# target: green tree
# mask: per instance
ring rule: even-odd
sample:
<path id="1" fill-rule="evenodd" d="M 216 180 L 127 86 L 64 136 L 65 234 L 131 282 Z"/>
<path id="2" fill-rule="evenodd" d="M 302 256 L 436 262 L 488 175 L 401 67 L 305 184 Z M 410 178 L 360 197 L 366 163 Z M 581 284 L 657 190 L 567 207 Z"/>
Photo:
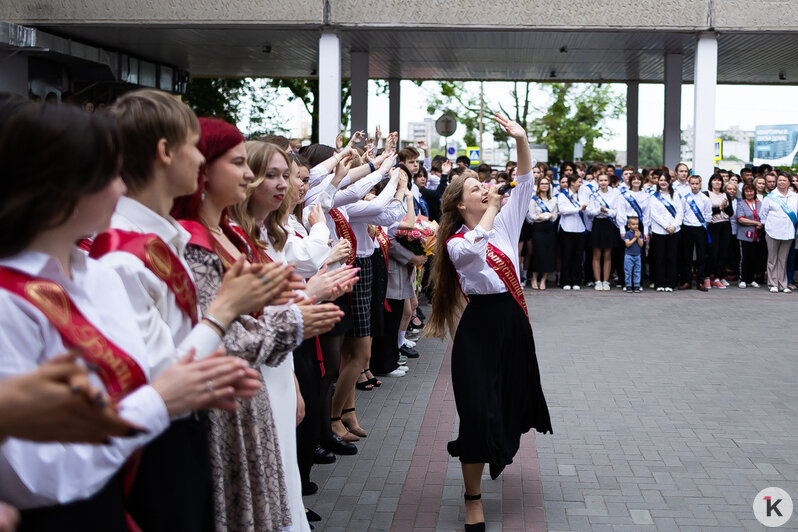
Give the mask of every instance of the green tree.
<path id="1" fill-rule="evenodd" d="M 640 136 L 638 145 L 639 153 L 639 167 L 657 167 L 663 165 L 663 140 L 661 135 L 657 136 Z"/>
<path id="2" fill-rule="evenodd" d="M 609 118 L 620 118 L 624 108 L 624 99 L 614 94 L 609 85 L 594 85 L 578 86 L 571 83 L 547 83 L 553 97 L 552 102 L 542 117 L 532 122 L 529 131 L 536 138 L 536 142 L 546 144 L 549 151 L 549 162 L 556 163 L 573 158 L 574 144 L 584 139 L 583 161 L 613 162 L 616 154 L 612 151 L 600 150 L 595 147 L 595 141 L 609 137 L 611 133 L 604 121 Z"/>
<path id="3" fill-rule="evenodd" d="M 319 129 L 319 118 L 318 109 L 316 102 L 318 101 L 319 91 L 318 79 L 272 79 L 269 84 L 272 88 L 286 88 L 291 92 L 290 101 L 300 100 L 311 117 L 311 142 L 315 143 L 318 142 Z M 349 123 L 349 118 L 351 110 L 351 80 L 342 80 L 341 107 L 341 125 L 345 131 Z"/>
<path id="4" fill-rule="evenodd" d="M 427 113 L 436 116 L 448 112 L 457 118 L 458 128 L 464 128 L 464 143 L 468 146 L 474 146 L 477 142 L 477 132 L 479 128 L 479 110 L 480 106 L 479 95 L 463 82 L 457 81 L 440 81 L 439 86 L 439 91 L 428 99 L 427 106 Z M 484 113 L 487 117 L 489 112 L 485 109 Z M 416 83 L 421 85 L 421 81 Z"/>

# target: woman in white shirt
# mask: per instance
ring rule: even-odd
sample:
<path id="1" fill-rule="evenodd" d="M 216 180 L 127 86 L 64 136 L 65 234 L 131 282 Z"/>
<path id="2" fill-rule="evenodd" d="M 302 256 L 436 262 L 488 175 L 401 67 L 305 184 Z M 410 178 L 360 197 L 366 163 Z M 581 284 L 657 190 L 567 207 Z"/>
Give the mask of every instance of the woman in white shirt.
<path id="1" fill-rule="evenodd" d="M 788 283 L 786 268 L 787 257 L 796 235 L 798 207 L 798 195 L 790 189 L 790 176 L 785 172 L 779 172 L 777 179 L 777 188 L 767 195 L 762 203 L 761 219 L 764 224 L 768 252 L 767 259 L 767 280 L 771 294 L 780 291 L 787 293 L 791 292 Z"/>
<path id="2" fill-rule="evenodd" d="M 475 178 L 459 176 L 452 181 L 443 196 L 441 224 L 437 240 L 436 259 L 431 277 L 435 284 L 432 312 L 427 324 L 427 334 L 443 338 L 448 333 L 452 333 L 452 383 L 460 421 L 458 438 L 448 444 L 449 454 L 460 458 L 465 486 L 466 512 L 465 531 L 485 531 L 485 526 L 481 503 L 481 478 L 485 463 L 489 463 L 491 477 L 495 479 L 512 459 L 519 447 L 521 434 L 532 428 L 544 433 L 552 430 L 545 399 L 541 388 L 532 332 L 519 279 L 517 244 L 534 183 L 531 178 L 532 163 L 526 133 L 521 126 L 497 115 L 496 120 L 516 140 L 518 148 L 518 184 L 504 208 L 496 187 L 487 188 Z M 463 293 L 468 303 L 456 328 L 457 315 L 463 307 Z"/>
<path id="3" fill-rule="evenodd" d="M 594 277 L 596 279 L 595 290 L 610 290 L 609 278 L 612 264 L 611 259 L 612 250 L 620 244 L 620 228 L 626 227 L 625 211 L 620 209 L 621 195 L 617 188 L 609 188 L 609 176 L 601 173 L 598 177 L 598 190 L 591 195 L 588 202 L 587 214 L 593 218 L 593 228 L 591 234 L 591 246 L 593 250 L 592 265 Z"/>
<path id="4" fill-rule="evenodd" d="M 652 264 L 656 265 L 654 272 L 654 281 L 657 291 L 672 292 L 676 286 L 678 269 L 678 234 L 682 224 L 684 213 L 683 202 L 673 190 L 670 179 L 665 172 L 658 177 L 657 189 L 650 201 L 651 229 L 651 244 Z"/>
<path id="5" fill-rule="evenodd" d="M 29 105 L 12 118 L 0 136 L 0 193 L 4 199 L 0 222 L 7 229 L 0 237 L 0 379 L 27 372 L 71 348 L 76 350 L 117 405 L 121 416 L 149 431 L 111 440 L 105 445 L 37 443 L 9 438 L 0 446 L 0 498 L 22 509 L 22 530 L 127 530 L 121 469 L 128 457 L 167 428 L 171 418 L 216 404 L 234 409 L 232 383 L 245 384 L 237 374 L 246 363 L 217 356 L 191 363 L 184 359 L 168 368 L 149 384 L 151 372 L 162 361 L 145 348 L 124 285 L 115 272 L 83 254 L 73 243 L 108 228 L 113 209 L 126 188 L 118 175 L 119 149 L 115 126 L 105 117 L 85 114 L 74 107 Z"/>
<path id="6" fill-rule="evenodd" d="M 556 232 L 558 214 L 557 199 L 551 195 L 551 180 L 547 177 L 541 177 L 537 184 L 537 189 L 529 204 L 527 219 L 532 224 L 532 265 L 531 288 L 545 290 L 547 274 L 556 270 L 557 239 Z M 540 274 L 540 285 L 537 281 Z"/>
<path id="7" fill-rule="evenodd" d="M 564 290 L 580 290 L 580 284 L 582 276 L 582 257 L 585 249 L 586 217 L 587 204 L 579 203 L 578 194 L 583 180 L 576 174 L 571 174 L 568 178 L 568 187 L 557 196 L 557 206 L 560 217 L 560 228 L 562 241 L 561 248 L 561 282 Z"/>

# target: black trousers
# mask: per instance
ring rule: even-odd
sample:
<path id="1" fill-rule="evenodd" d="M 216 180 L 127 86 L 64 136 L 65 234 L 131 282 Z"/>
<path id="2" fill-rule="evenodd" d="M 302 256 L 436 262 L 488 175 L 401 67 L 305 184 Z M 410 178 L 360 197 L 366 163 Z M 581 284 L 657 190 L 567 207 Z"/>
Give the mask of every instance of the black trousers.
<path id="1" fill-rule="evenodd" d="M 582 264 L 586 238 L 584 233 L 580 233 L 562 232 L 562 246 L 561 250 L 562 258 L 562 268 L 561 283 L 563 286 L 568 285 L 579 285 L 582 281 Z"/>
<path id="2" fill-rule="evenodd" d="M 582 276 L 583 274 L 585 284 L 597 281 L 594 277 L 592 266 L 593 248 L 591 245 L 591 231 L 587 231 L 585 234 L 584 245 L 584 254 L 581 259 L 582 261 L 582 267 L 580 270 L 580 278 L 576 281 L 569 284 L 581 284 Z"/>
<path id="3" fill-rule="evenodd" d="M 305 405 L 305 416 L 296 430 L 298 468 L 303 486 L 310 482 L 310 472 L 312 468 L 315 447 L 319 443 L 321 422 L 321 399 L 320 395 L 321 383 L 321 373 L 316 351 L 316 337 L 305 340 L 293 353 L 294 370 Z"/>
<path id="4" fill-rule="evenodd" d="M 398 349 L 398 336 L 404 305 L 404 300 L 400 299 L 386 299 L 391 311 L 384 308 L 384 305 L 380 305 L 384 313 L 384 322 L 383 335 L 373 338 L 371 350 L 370 369 L 374 374 L 383 375 L 389 373 L 398 367 L 399 350 Z"/>
<path id="5" fill-rule="evenodd" d="M 662 287 L 675 288 L 677 280 L 677 257 L 679 240 L 677 234 L 660 235 L 652 232 L 651 237 L 652 263 L 655 265 L 654 270 L 654 282 L 657 287 Z"/>
<path id="6" fill-rule="evenodd" d="M 683 283 L 690 283 L 692 280 L 693 251 L 695 250 L 696 261 L 695 261 L 696 283 L 702 283 L 707 275 L 706 265 L 707 249 L 707 231 L 701 226 L 695 227 L 693 226 L 683 225 L 681 231 L 681 254 L 682 258 L 681 269 L 681 279 Z"/>
<path id="7" fill-rule="evenodd" d="M 718 279 L 725 278 L 726 272 L 726 265 L 728 254 L 729 242 L 731 238 L 731 225 L 729 221 L 715 223 L 709 224 L 709 230 L 712 242 L 709 246 L 707 261 L 707 271 Z"/>
<path id="8" fill-rule="evenodd" d="M 68 504 L 25 510 L 20 511 L 21 521 L 17 528 L 17 532 L 127 532 L 122 481 L 122 473 L 120 470 L 106 485 L 103 489 L 89 499 Z"/>
<path id="9" fill-rule="evenodd" d="M 128 512 L 143 531 L 172 532 L 213 531 L 213 489 L 207 433 L 209 429 L 206 412 L 198 412 L 185 418 L 173 422 L 165 432 L 145 447 L 127 503 Z"/>
<path id="10" fill-rule="evenodd" d="M 761 246 L 759 242 L 739 241 L 741 258 L 740 265 L 740 280 L 744 282 L 749 283 L 755 280 L 757 272 L 757 266 L 762 262 L 759 256 L 761 252 Z"/>

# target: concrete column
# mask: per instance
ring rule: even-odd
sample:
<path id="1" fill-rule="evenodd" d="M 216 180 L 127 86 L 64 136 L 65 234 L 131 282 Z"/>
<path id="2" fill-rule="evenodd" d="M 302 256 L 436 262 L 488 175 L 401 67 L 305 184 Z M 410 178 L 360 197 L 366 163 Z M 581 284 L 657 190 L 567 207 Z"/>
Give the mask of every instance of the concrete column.
<path id="1" fill-rule="evenodd" d="M 319 43 L 319 63 L 318 67 L 319 79 L 319 142 L 326 145 L 335 146 L 335 139 L 340 130 L 341 114 L 341 52 L 339 36 L 335 32 L 324 31 L 321 36 Z"/>
<path id="2" fill-rule="evenodd" d="M 665 83 L 664 106 L 663 153 L 664 165 L 672 169 L 680 162 L 681 128 L 680 124 L 681 116 L 682 54 L 665 54 Z"/>
<path id="3" fill-rule="evenodd" d="M 0 61 L 0 91 L 20 94 L 27 97 L 28 95 L 28 59 L 27 55 L 21 54 L 7 56 Z M 43 99 L 45 94 L 40 95 Z"/>
<path id="4" fill-rule="evenodd" d="M 639 82 L 627 82 L 627 92 L 626 96 L 627 100 L 627 165 L 638 168 L 639 150 L 639 127 L 638 122 L 639 118 Z"/>
<path id="5" fill-rule="evenodd" d="M 401 96 L 400 91 L 400 79 L 389 79 L 389 132 L 398 131 L 401 138 L 400 123 L 400 100 Z"/>
<path id="6" fill-rule="evenodd" d="M 718 56 L 717 39 L 715 34 L 709 32 L 700 34 L 697 39 L 695 58 L 694 86 L 695 90 L 694 102 L 693 167 L 694 173 L 702 176 L 705 189 L 714 169 L 715 110 L 716 104 L 717 67 Z"/>
<path id="7" fill-rule="evenodd" d="M 367 121 L 368 107 L 368 80 L 369 56 L 368 52 L 351 52 L 351 131 L 367 130 L 368 125 Z"/>

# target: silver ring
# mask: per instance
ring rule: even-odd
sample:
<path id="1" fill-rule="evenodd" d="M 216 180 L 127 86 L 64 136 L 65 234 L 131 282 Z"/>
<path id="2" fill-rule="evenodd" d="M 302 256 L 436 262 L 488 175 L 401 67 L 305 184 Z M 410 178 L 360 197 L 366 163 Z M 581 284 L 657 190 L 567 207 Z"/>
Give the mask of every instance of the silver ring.
<path id="1" fill-rule="evenodd" d="M 213 393 L 214 389 L 213 383 L 212 380 L 207 380 L 206 383 L 206 389 L 208 393 Z"/>
<path id="2" fill-rule="evenodd" d="M 261 281 L 263 285 L 268 284 L 269 280 L 267 276 L 265 275 L 261 277 Z"/>

